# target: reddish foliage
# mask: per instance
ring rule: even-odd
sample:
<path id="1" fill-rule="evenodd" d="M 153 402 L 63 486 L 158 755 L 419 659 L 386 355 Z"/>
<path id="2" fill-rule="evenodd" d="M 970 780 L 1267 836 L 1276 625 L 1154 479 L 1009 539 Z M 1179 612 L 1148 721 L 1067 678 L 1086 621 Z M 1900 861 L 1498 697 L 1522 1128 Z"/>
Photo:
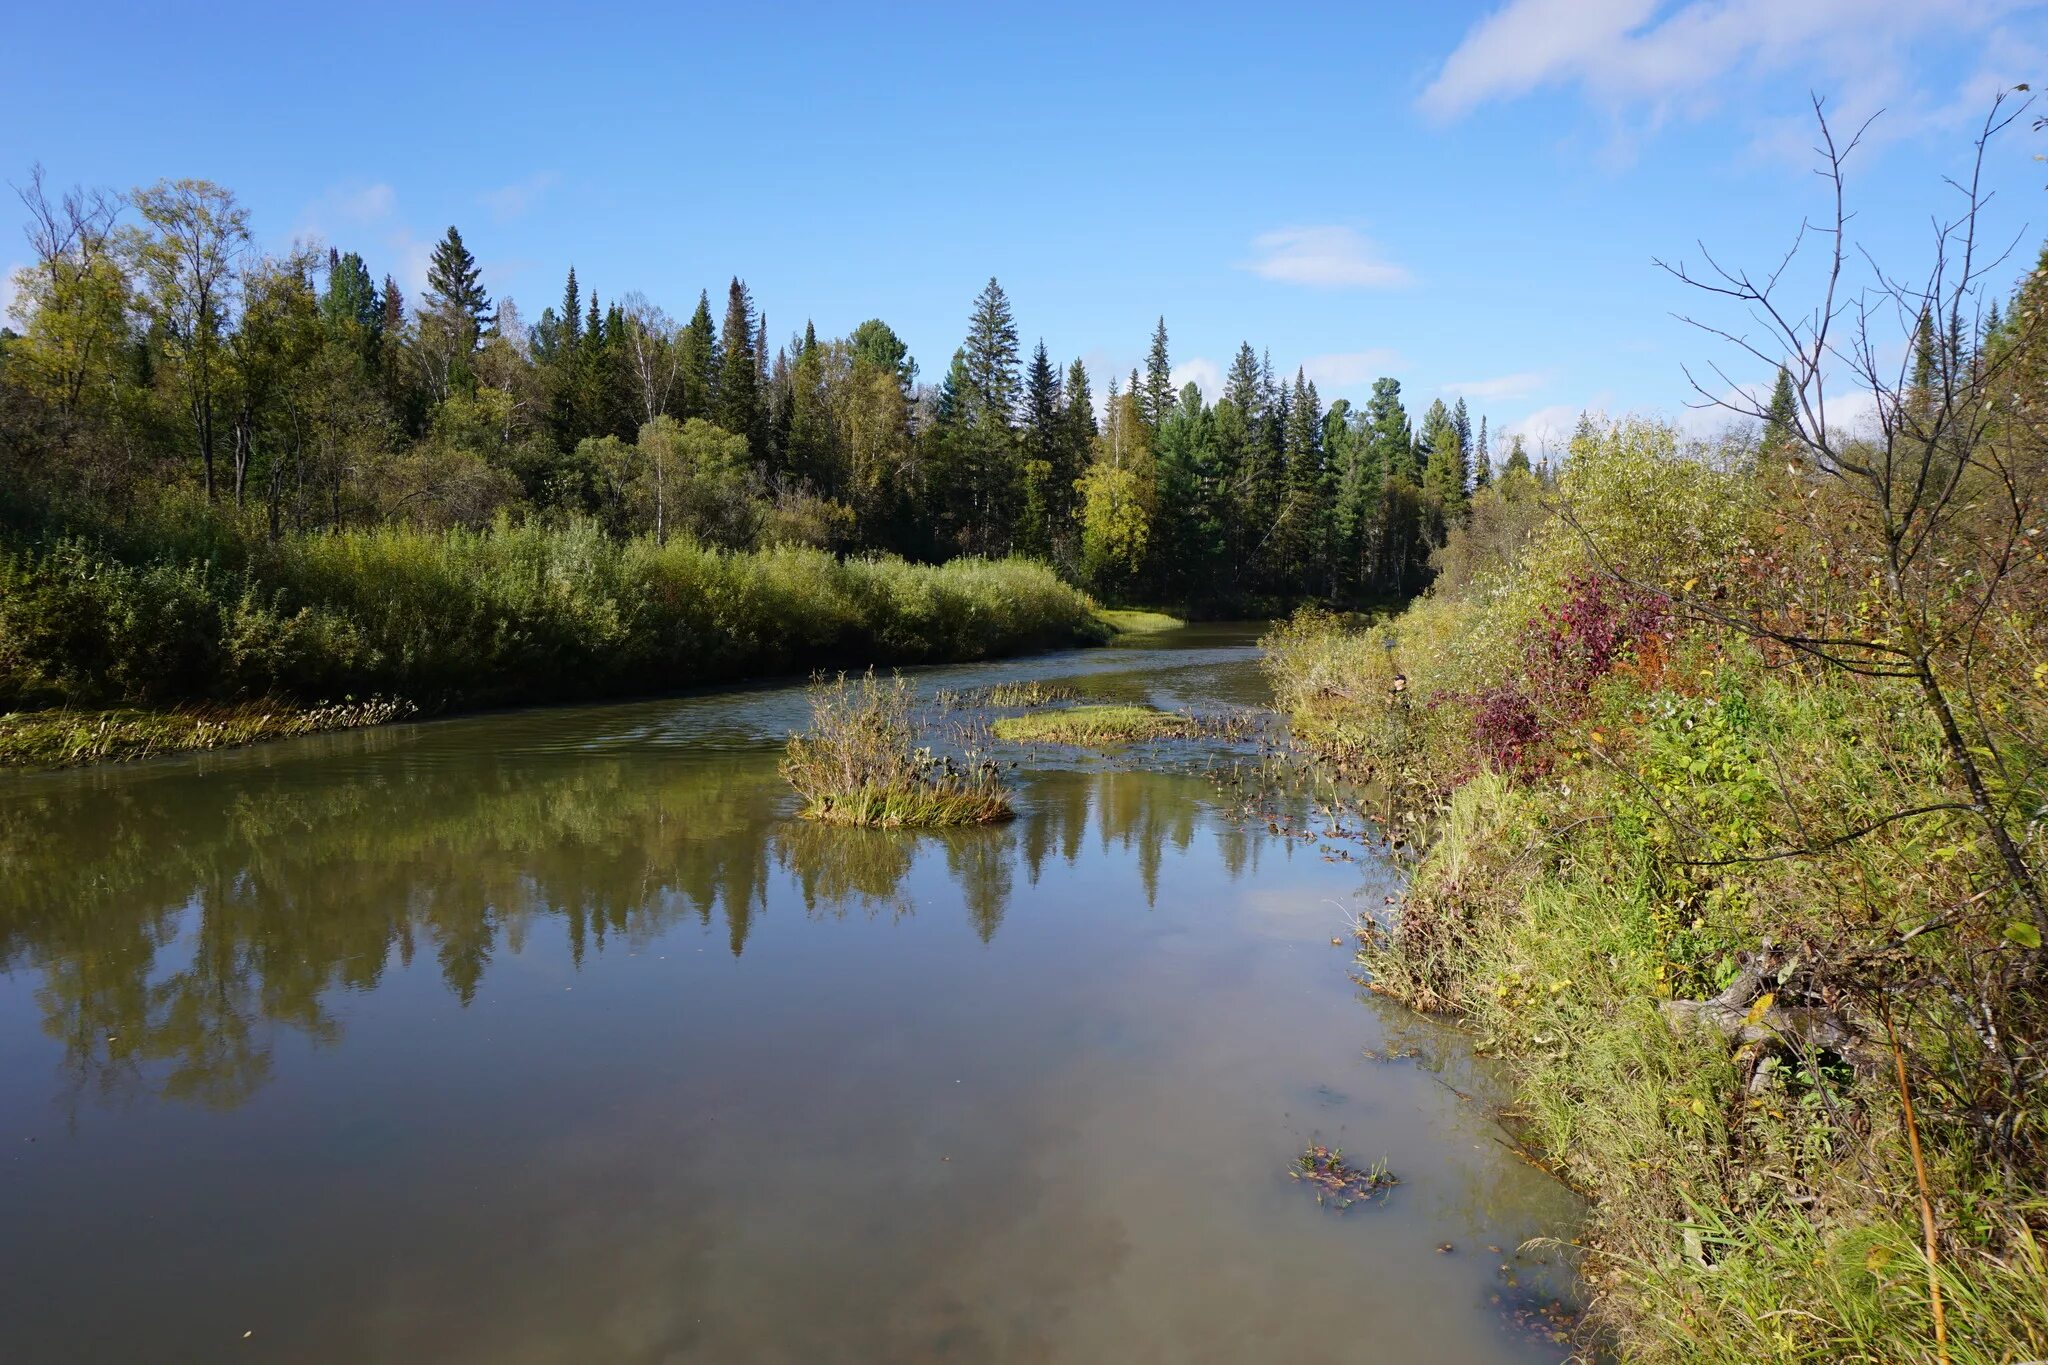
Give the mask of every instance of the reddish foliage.
<path id="1" fill-rule="evenodd" d="M 1493 764 L 1512 771 L 1537 768 L 1550 728 L 1581 715 L 1592 685 L 1625 660 L 1651 650 L 1660 662 L 1671 615 L 1669 599 L 1662 594 L 1632 588 L 1593 574 L 1579 574 L 1566 582 L 1563 604 L 1542 611 L 1523 642 L 1523 677 L 1500 683 L 1474 697 L 1473 736 L 1477 748 Z"/>

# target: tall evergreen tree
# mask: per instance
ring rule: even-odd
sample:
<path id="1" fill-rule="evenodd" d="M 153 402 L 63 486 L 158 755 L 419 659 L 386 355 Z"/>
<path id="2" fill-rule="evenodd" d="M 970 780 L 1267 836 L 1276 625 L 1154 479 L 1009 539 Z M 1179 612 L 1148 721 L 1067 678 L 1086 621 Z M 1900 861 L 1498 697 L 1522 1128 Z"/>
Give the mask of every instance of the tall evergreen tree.
<path id="1" fill-rule="evenodd" d="M 679 336 L 680 360 L 678 415 L 685 420 L 692 417 L 710 418 L 718 368 L 717 339 L 708 303 L 708 293 L 700 290 L 700 297 L 695 310 Z"/>
<path id="2" fill-rule="evenodd" d="M 1487 418 L 1482 415 L 1472 462 L 1472 478 L 1475 489 L 1491 485 L 1492 477 Z"/>
<path id="3" fill-rule="evenodd" d="M 479 266 L 465 245 L 458 229 L 451 224 L 442 240 L 432 250 L 427 277 L 427 307 L 446 320 L 453 328 L 463 354 L 473 351 L 480 342 L 491 314 L 491 302 L 481 283 Z"/>
<path id="4" fill-rule="evenodd" d="M 1798 400 L 1787 368 L 1781 365 L 1778 370 L 1772 394 L 1767 407 L 1762 436 L 1763 444 L 1767 449 L 1776 450 L 1798 437 Z"/>
<path id="5" fill-rule="evenodd" d="M 1146 422 L 1156 430 L 1168 419 L 1177 400 L 1172 383 L 1166 324 L 1162 315 L 1158 320 L 1150 343 L 1142 389 L 1133 390 L 1139 394 L 1140 408 Z"/>
<path id="6" fill-rule="evenodd" d="M 719 339 L 719 366 L 712 404 L 714 424 L 749 441 L 750 455 L 758 468 L 764 466 L 767 457 L 764 416 L 760 394 L 760 363 L 757 356 L 756 327 L 752 299 L 745 285 L 737 276 L 729 284 L 727 305 Z"/>

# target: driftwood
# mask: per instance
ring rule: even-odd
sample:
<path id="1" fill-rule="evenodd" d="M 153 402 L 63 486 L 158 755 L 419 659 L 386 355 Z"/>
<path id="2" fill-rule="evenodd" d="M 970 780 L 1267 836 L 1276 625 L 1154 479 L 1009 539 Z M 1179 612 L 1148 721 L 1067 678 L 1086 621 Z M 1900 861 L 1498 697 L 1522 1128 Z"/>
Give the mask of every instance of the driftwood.
<path id="1" fill-rule="evenodd" d="M 1771 1005 L 1758 1012 L 1754 1007 L 1762 995 L 1766 977 L 1758 967 L 1748 965 L 1722 992 L 1708 1000 L 1674 1000 L 1660 1003 L 1661 1011 L 1674 1032 L 1690 1028 L 1710 1028 L 1734 1044 L 1762 1047 L 1784 1042 L 1803 1054 L 1831 1051 L 1860 1068 L 1875 1062 L 1871 1047 L 1837 1017 L 1820 1009 Z"/>

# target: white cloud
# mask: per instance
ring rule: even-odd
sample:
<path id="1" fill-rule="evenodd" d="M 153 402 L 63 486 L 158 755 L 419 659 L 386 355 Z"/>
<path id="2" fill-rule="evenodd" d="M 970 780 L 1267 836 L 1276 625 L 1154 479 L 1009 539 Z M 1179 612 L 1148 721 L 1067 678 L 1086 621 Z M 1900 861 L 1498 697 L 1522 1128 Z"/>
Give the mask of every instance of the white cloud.
<path id="1" fill-rule="evenodd" d="M 1490 101 L 1512 99 L 1548 87 L 1575 87 L 1613 111 L 1647 111 L 1650 127 L 1673 115 L 1698 117 L 1747 82 L 1795 70 L 1813 75 L 1839 96 L 1835 104 L 1847 115 L 1897 102 L 1912 87 L 1907 68 L 1926 38 L 1984 35 L 1987 60 L 1997 47 L 1995 24 L 2004 15 L 2027 7 L 2032 0 L 1693 0 L 1668 8 L 1653 0 L 1512 0 L 1470 28 L 1417 101 L 1423 113 L 1441 119 L 1457 118 Z"/>
<path id="2" fill-rule="evenodd" d="M 1481 380 L 1452 382 L 1442 385 L 1443 392 L 1482 401 L 1499 401 L 1527 397 L 1543 387 L 1549 382 L 1550 376 L 1544 372 L 1529 371 L 1509 374 Z"/>
<path id="3" fill-rule="evenodd" d="M 480 197 L 496 219 L 501 222 L 524 216 L 559 179 L 553 171 L 543 171 L 525 179 L 485 193 Z"/>
<path id="4" fill-rule="evenodd" d="M 25 263 L 16 262 L 6 265 L 0 273 L 0 326 L 18 330 L 22 323 L 11 316 L 16 296 L 15 275 L 26 267 Z"/>
<path id="5" fill-rule="evenodd" d="M 1173 366 L 1171 373 L 1171 380 L 1176 390 L 1193 381 L 1202 392 L 1205 401 L 1213 402 L 1221 395 L 1223 387 L 1223 368 L 1216 362 L 1207 358 L 1195 357 Z"/>
<path id="6" fill-rule="evenodd" d="M 1412 282 L 1409 270 L 1384 258 L 1375 244 L 1348 226 L 1332 225 L 1278 229 L 1259 235 L 1252 244 L 1257 256 L 1244 266 L 1262 278 L 1323 288 L 1392 288 Z"/>
<path id="7" fill-rule="evenodd" d="M 1309 357 L 1299 365 L 1306 378 L 1315 383 L 1325 400 L 1334 392 L 1364 389 L 1375 380 L 1403 368 L 1405 363 L 1399 353 L 1389 348 L 1374 348 L 1355 352 L 1327 354 Z"/>
<path id="8" fill-rule="evenodd" d="M 1532 457 L 1564 448 L 1576 428 L 1583 409 L 1573 405 L 1557 404 L 1537 409 L 1504 429 L 1503 436 L 1521 436 Z"/>

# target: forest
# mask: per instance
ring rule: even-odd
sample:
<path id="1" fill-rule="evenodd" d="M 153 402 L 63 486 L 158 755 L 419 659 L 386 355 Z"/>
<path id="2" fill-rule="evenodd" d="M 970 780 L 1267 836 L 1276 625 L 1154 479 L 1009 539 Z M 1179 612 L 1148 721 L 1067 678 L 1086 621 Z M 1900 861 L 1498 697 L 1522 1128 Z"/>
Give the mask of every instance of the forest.
<path id="1" fill-rule="evenodd" d="M 731 550 L 790 544 L 935 562 L 962 555 L 1034 557 L 1103 596 L 1214 605 L 1310 597 L 1351 603 L 1404 597 L 1426 581 L 1428 554 L 1492 470 L 1485 420 L 1438 401 L 1413 421 L 1394 378 L 1379 379 L 1365 408 L 1322 400 L 1304 374 L 1276 374 L 1268 356 L 1241 345 L 1216 402 L 1173 382 L 1165 319 L 1158 321 L 1143 368 L 1104 377 L 1023 346 L 1011 302 L 995 278 L 972 300 L 963 341 L 933 381 L 882 319 L 827 340 L 808 322 L 781 341 L 739 277 L 679 320 L 640 293 L 606 297 L 569 267 L 561 296 L 528 321 L 510 299 L 496 300 L 457 227 L 436 245 L 419 298 L 341 244 L 264 256 L 232 191 L 206 181 L 163 182 L 125 194 L 49 190 L 39 169 L 21 191 L 35 260 L 22 271 L 0 361 L 0 423 L 12 489 L 32 491 L 42 515 L 119 520 L 176 508 L 264 537 L 395 524 L 422 530 L 591 519 L 613 537 L 683 538 Z"/>

